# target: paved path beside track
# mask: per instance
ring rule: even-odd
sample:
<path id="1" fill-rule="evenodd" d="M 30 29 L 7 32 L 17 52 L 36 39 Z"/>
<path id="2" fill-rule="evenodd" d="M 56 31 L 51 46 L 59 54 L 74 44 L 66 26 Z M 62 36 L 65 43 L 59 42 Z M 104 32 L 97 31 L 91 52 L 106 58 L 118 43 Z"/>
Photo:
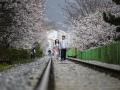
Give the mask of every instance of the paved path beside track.
<path id="1" fill-rule="evenodd" d="M 106 68 L 111 69 L 118 71 L 120 71 L 120 65 L 111 64 L 98 61 L 92 60 L 82 60 L 74 58 L 67 58 L 69 59 L 76 60 L 74 61 L 79 61 L 84 63 L 88 63 L 89 64 L 98 66 Z"/>
<path id="2" fill-rule="evenodd" d="M 98 71 L 96 71 L 87 67 L 82 66 L 78 64 L 76 64 L 70 61 L 61 61 L 63 62 L 55 60 L 54 61 L 54 66 L 55 82 L 55 90 L 120 90 L 120 80 L 119 80 L 115 78 L 105 74 L 106 73 L 102 73 Z"/>

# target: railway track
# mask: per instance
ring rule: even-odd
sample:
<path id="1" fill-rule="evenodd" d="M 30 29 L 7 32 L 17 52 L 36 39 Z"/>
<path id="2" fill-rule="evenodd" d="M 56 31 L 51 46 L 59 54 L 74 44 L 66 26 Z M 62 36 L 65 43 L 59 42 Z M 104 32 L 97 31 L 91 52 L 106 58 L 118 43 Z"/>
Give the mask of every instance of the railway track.
<path id="1" fill-rule="evenodd" d="M 34 89 L 35 90 L 54 90 L 54 76 L 53 69 L 54 71 L 53 66 L 53 64 L 51 63 L 53 63 L 51 58 L 49 58 L 49 60 L 44 70 L 43 71 L 43 72 L 38 81 Z"/>

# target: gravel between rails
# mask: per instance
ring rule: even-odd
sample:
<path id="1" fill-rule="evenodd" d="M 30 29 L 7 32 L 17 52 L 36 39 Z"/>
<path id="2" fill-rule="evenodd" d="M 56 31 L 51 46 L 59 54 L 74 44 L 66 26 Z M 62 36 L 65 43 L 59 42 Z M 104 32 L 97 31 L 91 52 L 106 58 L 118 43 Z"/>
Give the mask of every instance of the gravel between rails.
<path id="1" fill-rule="evenodd" d="M 38 59 L 35 61 L 31 63 L 26 64 L 22 64 L 18 66 L 12 68 L 6 71 L 2 72 L 0 72 L 0 90 L 33 90 L 33 89 L 36 84 L 38 80 L 38 79 L 42 73 L 42 72 L 47 64 L 48 60 L 49 60 L 48 57 L 44 57 L 40 59 Z"/>
<path id="2" fill-rule="evenodd" d="M 120 80 L 105 74 L 106 73 L 102 73 L 98 71 L 96 71 L 87 67 L 84 67 L 78 64 L 72 63 L 74 62 L 66 61 L 55 61 L 54 59 L 54 66 L 55 82 L 55 90 L 120 90 Z"/>

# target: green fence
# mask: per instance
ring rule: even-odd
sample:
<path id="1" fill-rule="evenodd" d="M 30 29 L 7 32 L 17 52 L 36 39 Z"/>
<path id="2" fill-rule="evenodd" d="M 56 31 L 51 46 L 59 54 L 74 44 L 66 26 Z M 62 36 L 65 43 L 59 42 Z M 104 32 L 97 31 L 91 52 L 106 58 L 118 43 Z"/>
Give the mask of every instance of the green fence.
<path id="1" fill-rule="evenodd" d="M 67 56 L 70 57 L 77 57 L 77 49 L 76 48 L 72 48 L 67 51 Z"/>
<path id="2" fill-rule="evenodd" d="M 69 50 L 68 50 L 67 54 L 68 58 L 69 56 L 72 57 L 76 57 L 77 55 L 77 58 L 85 60 L 95 60 L 107 63 L 118 64 L 120 64 L 120 42 L 115 42 L 117 43 L 111 43 L 113 44 L 106 45 L 102 47 L 94 48 L 96 49 L 91 49 L 83 51 L 75 50 L 77 49 L 72 48 Z"/>

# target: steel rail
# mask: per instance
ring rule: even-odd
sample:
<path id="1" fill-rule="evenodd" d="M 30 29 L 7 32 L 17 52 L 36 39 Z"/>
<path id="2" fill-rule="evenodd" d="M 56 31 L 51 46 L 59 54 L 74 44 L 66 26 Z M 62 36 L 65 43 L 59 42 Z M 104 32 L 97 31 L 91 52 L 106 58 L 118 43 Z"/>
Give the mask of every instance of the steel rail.
<path id="1" fill-rule="evenodd" d="M 52 66 L 52 59 L 49 59 L 49 61 L 41 76 L 34 90 L 48 90 L 50 86 L 49 83 L 50 85 L 50 77 Z"/>

